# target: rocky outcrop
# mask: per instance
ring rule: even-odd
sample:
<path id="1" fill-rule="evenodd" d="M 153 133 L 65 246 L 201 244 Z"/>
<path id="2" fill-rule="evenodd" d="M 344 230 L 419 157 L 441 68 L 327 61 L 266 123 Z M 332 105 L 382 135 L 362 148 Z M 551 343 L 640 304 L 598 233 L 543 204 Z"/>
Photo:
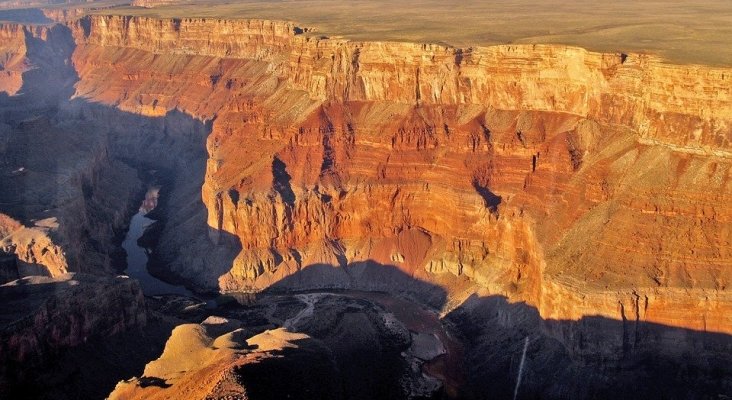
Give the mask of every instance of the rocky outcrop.
<path id="1" fill-rule="evenodd" d="M 460 366 L 450 361 L 460 361 L 460 355 L 452 353 L 455 342 L 441 325 L 436 315 L 414 303 L 375 293 L 341 292 L 262 296 L 247 308 L 232 307 L 217 309 L 224 317 L 210 316 L 200 324 L 189 324 L 175 327 L 160 358 L 150 362 L 139 376 L 119 383 L 109 398 L 219 398 L 229 396 L 263 399 L 294 398 L 309 399 L 397 398 L 410 399 L 439 397 L 447 377 L 460 376 Z M 425 366 L 437 359 L 444 361 L 428 371 Z"/>
<path id="2" fill-rule="evenodd" d="M 81 274 L 67 274 L 56 278 L 31 277 L 18 280 L 0 286 L 0 296 L 2 307 L 0 311 L 0 338 L 0 358 L 2 365 L 0 372 L 0 393 L 13 389 L 13 384 L 28 378 L 25 372 L 51 361 L 64 349 L 79 345 L 92 338 L 107 337 L 132 328 L 138 328 L 146 325 L 146 313 L 143 295 L 137 282 L 126 278 L 100 277 Z"/>
<path id="3" fill-rule="evenodd" d="M 601 54 L 566 46 L 514 45 L 467 49 L 404 43 L 357 42 L 307 37 L 293 24 L 259 20 L 165 19 L 94 15 L 71 25 L 78 46 L 72 57 L 80 78 L 75 95 L 151 117 L 175 110 L 206 120 L 216 117 L 207 144 L 209 156 L 202 197 L 208 211 L 209 244 L 182 251 L 169 264 L 172 271 L 198 284 L 227 291 L 261 290 L 313 265 L 344 266 L 365 262 L 393 265 L 416 279 L 442 283 L 454 292 L 464 277 L 490 291 L 535 304 L 545 318 L 572 319 L 591 313 L 622 320 L 648 298 L 642 317 L 649 321 L 723 332 L 732 331 L 727 314 L 731 255 L 729 198 L 731 96 L 728 69 L 664 64 L 652 56 L 636 54 Z M 327 267 L 316 285 L 368 288 L 367 277 Z M 225 255 L 208 262 L 199 253 L 215 244 L 239 251 L 232 263 Z"/>
<path id="4" fill-rule="evenodd" d="M 331 379 L 338 373 L 330 357 L 328 349 L 321 343 L 304 334 L 292 333 L 282 329 L 267 331 L 249 338 L 243 336 L 245 332 L 241 329 L 215 334 L 217 325 L 224 325 L 229 321 L 210 318 L 201 325 L 192 324 L 180 325 L 174 329 L 161 357 L 145 366 L 144 376 L 120 382 L 111 394 L 109 399 L 171 399 L 183 397 L 194 399 L 221 398 L 281 398 L 291 396 L 305 398 L 342 399 L 340 387 Z M 211 325 L 210 321 L 221 322 Z M 301 367 L 307 362 L 308 368 Z"/>

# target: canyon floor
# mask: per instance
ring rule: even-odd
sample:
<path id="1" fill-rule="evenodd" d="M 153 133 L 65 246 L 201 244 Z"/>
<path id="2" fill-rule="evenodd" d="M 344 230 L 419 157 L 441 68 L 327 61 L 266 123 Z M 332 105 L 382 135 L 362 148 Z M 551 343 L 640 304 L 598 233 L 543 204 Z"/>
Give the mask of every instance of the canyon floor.
<path id="1" fill-rule="evenodd" d="M 147 0 L 62 3 L 52 0 L 0 0 L 0 171 L 0 399 L 602 399 L 732 399 L 732 75 L 730 7 L 725 1 L 611 2 L 464 2 L 458 6 L 435 1 L 176 2 Z"/>

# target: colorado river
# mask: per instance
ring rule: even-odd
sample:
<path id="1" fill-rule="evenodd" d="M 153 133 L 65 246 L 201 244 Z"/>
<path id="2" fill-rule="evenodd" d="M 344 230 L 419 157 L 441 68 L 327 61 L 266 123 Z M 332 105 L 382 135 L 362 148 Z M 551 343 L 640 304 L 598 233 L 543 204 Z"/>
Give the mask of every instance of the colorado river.
<path id="1" fill-rule="evenodd" d="M 143 234 L 146 228 L 151 225 L 154 221 L 144 216 L 154 209 L 157 204 L 157 200 L 159 188 L 154 187 L 149 189 L 137 213 L 132 217 L 129 228 L 122 245 L 127 254 L 127 268 L 124 272 L 132 278 L 137 279 L 140 283 L 144 294 L 149 296 L 153 295 L 174 294 L 189 296 L 194 296 L 191 292 L 183 286 L 179 286 L 167 283 L 151 275 L 147 268 L 149 250 L 138 245 L 138 240 Z"/>

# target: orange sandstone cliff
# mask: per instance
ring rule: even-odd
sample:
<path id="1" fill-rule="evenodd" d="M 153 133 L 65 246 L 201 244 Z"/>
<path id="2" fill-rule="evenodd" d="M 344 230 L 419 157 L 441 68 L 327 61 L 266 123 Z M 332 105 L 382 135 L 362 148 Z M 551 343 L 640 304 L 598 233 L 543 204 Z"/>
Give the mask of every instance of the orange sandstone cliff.
<path id="1" fill-rule="evenodd" d="M 228 291 L 256 291 L 271 287 L 313 288 L 318 287 L 358 288 L 410 293 L 412 287 L 377 271 L 394 267 L 419 280 L 439 283 L 456 301 L 471 292 L 502 295 L 534 305 L 546 319 L 574 319 L 594 315 L 726 333 L 732 333 L 732 185 L 732 70 L 664 64 L 652 56 L 636 54 L 602 54 L 559 45 L 512 45 L 463 49 L 431 44 L 364 42 L 308 37 L 295 24 L 260 20 L 162 19 L 115 16 L 89 16 L 69 24 L 75 45 L 71 58 L 76 75 L 74 98 L 155 119 L 178 112 L 209 124 L 206 166 L 199 195 L 205 206 L 208 234 L 193 245 L 163 246 L 171 271 L 197 286 Z M 4 87 L 17 92 L 19 64 L 12 60 Z M 234 249 L 234 260 L 219 257 L 222 248 Z M 168 236 L 175 235 L 176 224 L 167 224 Z M 176 228 L 188 233 L 187 219 Z"/>

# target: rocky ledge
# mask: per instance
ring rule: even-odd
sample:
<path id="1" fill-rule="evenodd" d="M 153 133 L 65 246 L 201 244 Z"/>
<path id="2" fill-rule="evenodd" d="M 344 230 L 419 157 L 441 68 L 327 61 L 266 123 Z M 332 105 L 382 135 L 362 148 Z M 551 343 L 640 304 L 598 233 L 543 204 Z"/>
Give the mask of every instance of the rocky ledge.
<path id="1" fill-rule="evenodd" d="M 124 277 L 101 277 L 82 274 L 65 274 L 56 278 L 40 277 L 27 277 L 0 286 L 0 380 L 0 393 L 5 393 L 13 387 L 13 383 L 28 379 L 26 372 L 50 362 L 64 349 L 80 345 L 94 338 L 107 337 L 132 329 L 145 326 L 147 319 L 144 297 L 138 283 Z"/>

